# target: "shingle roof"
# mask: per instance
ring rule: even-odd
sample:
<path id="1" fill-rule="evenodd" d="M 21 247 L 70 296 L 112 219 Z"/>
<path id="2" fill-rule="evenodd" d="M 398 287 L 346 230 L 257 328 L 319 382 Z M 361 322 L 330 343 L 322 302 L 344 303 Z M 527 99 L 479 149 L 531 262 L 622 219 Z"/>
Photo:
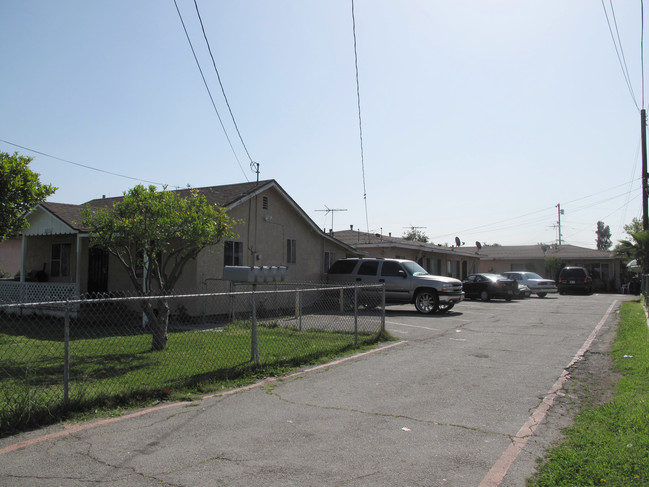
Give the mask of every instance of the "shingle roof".
<path id="1" fill-rule="evenodd" d="M 175 191 L 182 197 L 186 196 L 190 191 L 197 191 L 205 196 L 209 204 L 220 206 L 230 209 L 238 204 L 271 187 L 276 187 L 279 191 L 294 207 L 311 226 L 325 238 L 345 247 L 349 252 L 358 253 L 355 249 L 344 242 L 339 241 L 324 233 L 274 179 L 270 179 L 257 182 L 250 182 L 198 188 L 189 188 Z M 75 230 L 82 232 L 89 232 L 88 228 L 81 227 L 80 222 L 84 219 L 80 211 L 87 206 L 95 209 L 110 208 L 115 202 L 120 201 L 124 197 L 104 198 L 94 199 L 80 205 L 45 202 L 40 205 Z"/>
<path id="2" fill-rule="evenodd" d="M 269 184 L 277 184 L 275 180 L 271 179 L 257 182 L 252 182 L 197 188 L 191 188 L 175 190 L 181 197 L 186 197 L 190 191 L 197 191 L 205 196 L 208 202 L 213 205 L 227 207 Z M 89 205 L 94 208 L 100 208 L 109 207 L 117 201 L 121 200 L 124 197 L 115 197 L 111 198 L 103 198 L 91 200 L 80 206 Z"/>
<path id="3" fill-rule="evenodd" d="M 181 196 L 185 196 L 191 191 L 196 191 L 205 195 L 208 203 L 219 206 L 228 207 L 233 204 L 269 184 L 277 184 L 273 179 L 256 182 L 250 182 L 227 185 L 198 188 L 189 188 L 175 191 Z M 94 199 L 80 205 L 46 202 L 41 205 L 45 209 L 74 229 L 81 232 L 85 232 L 89 230 L 79 224 L 84 219 L 80 211 L 88 205 L 93 209 L 110 208 L 114 203 L 123 199 L 123 197 L 113 197 L 111 198 L 104 198 Z"/>
<path id="4" fill-rule="evenodd" d="M 384 247 L 391 246 L 406 248 L 418 248 L 425 251 L 434 252 L 475 255 L 476 248 L 460 247 L 449 247 L 427 242 L 421 242 L 403 238 L 363 232 L 355 230 L 336 231 L 333 237 L 353 247 L 361 248 L 371 246 L 375 247 L 380 246 Z"/>
<path id="5" fill-rule="evenodd" d="M 41 206 L 75 230 L 83 232 L 88 231 L 79 224 L 83 219 L 81 212 L 83 205 L 78 205 L 48 202 L 43 202 Z"/>
<path id="6" fill-rule="evenodd" d="M 550 257 L 557 257 L 563 259 L 605 260 L 609 259 L 613 259 L 611 252 L 585 248 L 566 244 L 559 246 L 543 246 L 539 245 L 517 246 L 485 246 L 478 252 L 482 260 L 527 260 L 544 259 Z"/>

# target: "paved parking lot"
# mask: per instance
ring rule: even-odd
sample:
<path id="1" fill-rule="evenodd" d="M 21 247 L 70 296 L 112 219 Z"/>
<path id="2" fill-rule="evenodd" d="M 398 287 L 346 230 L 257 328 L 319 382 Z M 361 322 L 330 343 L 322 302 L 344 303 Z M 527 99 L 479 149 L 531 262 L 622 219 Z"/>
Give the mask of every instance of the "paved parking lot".
<path id="1" fill-rule="evenodd" d="M 523 486 L 543 448 L 559 434 L 537 413 L 548 404 L 549 393 L 565 376 L 564 370 L 586 346 L 605 350 L 613 336 L 617 308 L 626 295 L 559 296 L 518 301 L 462 302 L 447 315 L 421 316 L 410 306 L 389 307 L 385 327 L 402 341 L 381 349 L 231 394 L 144 411 L 116 421 L 100 422 L 75 428 L 59 426 L 0 440 L 0 485 L 42 485 L 75 486 L 98 482 L 127 486 L 170 485 L 178 486 L 225 485 L 328 485 Z"/>

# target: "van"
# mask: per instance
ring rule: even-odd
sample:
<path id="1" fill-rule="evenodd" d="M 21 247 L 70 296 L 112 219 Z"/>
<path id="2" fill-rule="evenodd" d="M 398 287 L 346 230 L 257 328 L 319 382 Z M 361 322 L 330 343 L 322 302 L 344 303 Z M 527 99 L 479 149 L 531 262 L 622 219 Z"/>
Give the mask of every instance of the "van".
<path id="1" fill-rule="evenodd" d="M 593 288 L 592 279 L 585 267 L 572 266 L 561 268 L 557 283 L 559 292 L 562 295 L 571 292 L 581 292 L 587 294 L 593 294 Z"/>
<path id="2" fill-rule="evenodd" d="M 447 312 L 464 299 L 464 294 L 461 281 L 454 278 L 432 275 L 414 261 L 398 259 L 362 258 L 349 258 L 336 261 L 328 271 L 328 282 L 332 283 L 361 284 L 385 284 L 385 304 L 414 304 L 418 312 L 425 314 L 430 314 L 438 312 Z"/>

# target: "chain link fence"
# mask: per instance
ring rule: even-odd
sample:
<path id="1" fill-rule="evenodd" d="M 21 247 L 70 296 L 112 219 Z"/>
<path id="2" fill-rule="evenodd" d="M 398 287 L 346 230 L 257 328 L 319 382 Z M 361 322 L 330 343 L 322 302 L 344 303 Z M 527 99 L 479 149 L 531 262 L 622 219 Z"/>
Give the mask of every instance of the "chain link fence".
<path id="1" fill-rule="evenodd" d="M 294 366 L 380 340 L 385 326 L 384 289 L 380 286 L 349 286 L 291 285 L 236 285 L 231 292 L 157 296 L 118 296 L 39 303 L 0 304 L 0 436 L 32 424 L 42 424 L 65 415 L 66 411 L 122 404 L 133 398 L 164 398 L 175 390 L 188 388 L 201 392 L 201 385 L 234 379 L 254 368 Z M 156 336 L 164 341 L 164 346 L 156 346 Z"/>

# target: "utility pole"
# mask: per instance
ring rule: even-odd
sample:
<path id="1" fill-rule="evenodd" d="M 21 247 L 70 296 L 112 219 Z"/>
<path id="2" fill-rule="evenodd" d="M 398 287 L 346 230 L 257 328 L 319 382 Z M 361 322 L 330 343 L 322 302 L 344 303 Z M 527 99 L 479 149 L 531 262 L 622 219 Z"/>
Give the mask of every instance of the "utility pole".
<path id="1" fill-rule="evenodd" d="M 561 209 L 560 204 L 555 205 L 558 209 L 558 244 L 560 247 L 562 243 L 561 222 L 561 215 L 564 214 L 564 210 Z"/>
<path id="2" fill-rule="evenodd" d="M 643 107 L 641 111 L 641 133 L 642 155 L 642 186 L 643 208 L 643 232 L 649 229 L 648 191 L 647 170 L 647 156 L 646 133 L 647 124 L 646 115 L 646 111 Z"/>

